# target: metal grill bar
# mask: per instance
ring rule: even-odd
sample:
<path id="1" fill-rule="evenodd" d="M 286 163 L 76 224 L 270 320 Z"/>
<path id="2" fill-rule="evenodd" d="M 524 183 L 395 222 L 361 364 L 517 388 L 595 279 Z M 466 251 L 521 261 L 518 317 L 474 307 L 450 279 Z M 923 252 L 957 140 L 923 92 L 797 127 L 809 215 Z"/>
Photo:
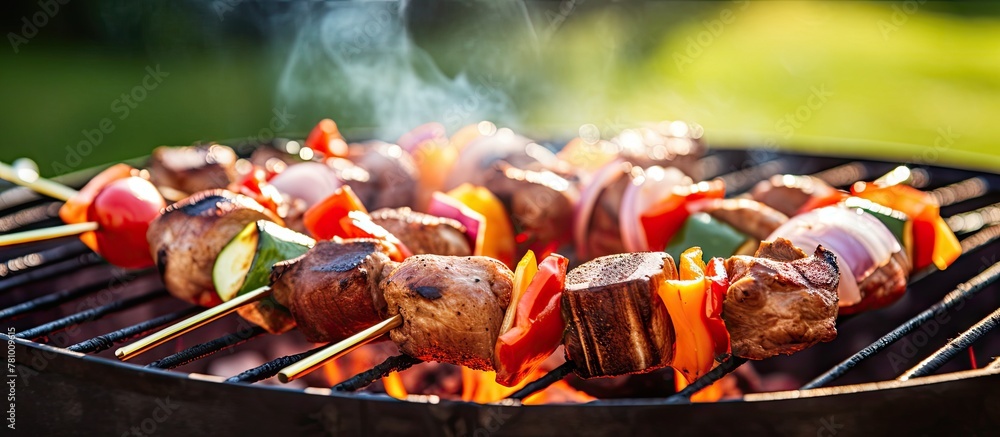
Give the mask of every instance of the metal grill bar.
<path id="1" fill-rule="evenodd" d="M 690 397 L 699 391 L 711 385 L 747 362 L 746 358 L 731 356 L 730 359 L 723 362 L 706 374 L 670 397 L 666 399 L 666 403 L 681 403 L 690 402 Z"/>
<path id="2" fill-rule="evenodd" d="M 1000 204 L 993 204 L 988 206 L 976 209 L 968 212 L 957 214 L 946 219 L 948 226 L 957 234 L 971 232 L 982 228 L 989 225 L 1000 223 Z"/>
<path id="3" fill-rule="evenodd" d="M 310 350 L 296 354 L 280 357 L 270 361 L 262 365 L 243 372 L 238 375 L 228 378 L 225 382 L 238 383 L 253 383 L 270 378 L 278 374 L 282 369 L 307 357 L 326 347 L 327 346 L 320 346 Z"/>
<path id="4" fill-rule="evenodd" d="M 87 353 L 99 352 L 111 348 L 115 344 L 152 331 L 157 328 L 166 324 L 171 323 L 193 314 L 201 310 L 199 307 L 192 307 L 187 309 L 168 314 L 151 319 L 83 341 L 66 348 L 74 352 Z"/>
<path id="5" fill-rule="evenodd" d="M 0 210 L 15 207 L 29 203 L 38 201 L 44 198 L 43 196 L 26 187 L 15 186 L 0 192 Z"/>
<path id="6" fill-rule="evenodd" d="M 405 354 L 388 357 L 385 361 L 366 371 L 358 374 L 332 387 L 332 390 L 337 391 L 353 392 L 368 386 L 377 380 L 385 377 L 391 373 L 402 371 L 422 362 L 422 360 Z"/>
<path id="7" fill-rule="evenodd" d="M 25 226 L 43 221 L 49 219 L 57 218 L 59 209 L 63 203 L 61 202 L 51 202 L 31 207 L 0 217 L 0 233 L 10 232 Z"/>
<path id="8" fill-rule="evenodd" d="M 255 325 L 245 333 L 234 333 L 203 343 L 197 345 L 161 359 L 147 365 L 146 367 L 165 369 L 171 369 L 203 358 L 218 352 L 237 346 L 266 333 L 267 331 Z"/>
<path id="9" fill-rule="evenodd" d="M 765 179 L 770 176 L 784 172 L 788 165 L 785 159 L 780 158 L 754 166 L 718 177 L 724 180 L 726 189 L 726 194 L 731 195 L 741 193 L 751 188 L 753 184 Z"/>
<path id="10" fill-rule="evenodd" d="M 967 349 L 977 340 L 1000 324 L 1000 307 L 985 318 L 950 341 L 943 347 L 901 375 L 897 379 L 901 381 L 929 375 L 948 362 L 961 352 Z"/>
<path id="11" fill-rule="evenodd" d="M 28 272 L 34 269 L 50 264 L 88 253 L 90 249 L 80 241 L 77 241 L 45 250 L 17 257 L 0 263 L 0 279 L 5 279 Z"/>
<path id="12" fill-rule="evenodd" d="M 574 361 L 567 361 L 539 378 L 527 384 L 519 390 L 509 396 L 508 399 L 523 401 L 526 398 L 537 392 L 544 390 L 556 382 L 561 380 L 574 371 L 576 367 Z"/>
<path id="13" fill-rule="evenodd" d="M 945 206 L 950 205 L 985 195 L 990 189 L 989 182 L 981 176 L 971 178 L 933 190 L 930 193 L 941 206 Z"/>
<path id="14" fill-rule="evenodd" d="M 842 187 L 850 185 L 857 181 L 867 178 L 869 173 L 867 166 L 865 164 L 855 161 L 818 172 L 811 176 L 821 180 L 834 187 Z"/>
<path id="15" fill-rule="evenodd" d="M 159 289 L 144 294 L 115 301 L 109 304 L 85 310 L 27 330 L 17 333 L 16 337 L 32 340 L 66 328 L 72 325 L 75 325 L 99 319 L 108 314 L 116 312 L 136 306 L 150 301 L 154 299 L 167 296 L 167 292 L 163 289 Z"/>
<path id="16" fill-rule="evenodd" d="M 99 264 L 104 262 L 102 258 L 95 253 L 88 253 L 77 258 L 47 265 L 4 280 L 0 281 L 0 292 L 9 289 L 31 283 L 36 281 L 58 276 L 68 272 L 93 265 Z"/>
<path id="17" fill-rule="evenodd" d="M 932 319 L 935 315 L 949 310 L 961 302 L 973 296 L 1000 277 L 1000 263 L 996 263 L 968 281 L 960 284 L 943 299 L 917 315 L 876 341 L 802 387 L 803 390 L 820 387 L 838 378 L 867 358 L 877 353 L 899 340 L 907 334 Z"/>
<path id="18" fill-rule="evenodd" d="M 103 289 L 107 287 L 108 281 L 103 280 L 99 282 L 71 289 L 67 289 L 54 293 L 47 294 L 31 300 L 0 310 L 0 321 L 14 319 L 27 313 L 57 306 L 63 303 L 85 295 L 90 294 Z"/>

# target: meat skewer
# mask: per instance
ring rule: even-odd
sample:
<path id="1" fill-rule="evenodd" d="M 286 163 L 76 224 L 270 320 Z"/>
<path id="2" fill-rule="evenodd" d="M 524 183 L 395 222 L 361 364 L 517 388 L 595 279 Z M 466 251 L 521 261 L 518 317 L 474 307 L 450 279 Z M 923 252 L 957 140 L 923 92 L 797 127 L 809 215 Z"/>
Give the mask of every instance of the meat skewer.
<path id="1" fill-rule="evenodd" d="M 386 330 L 402 351 L 420 359 L 444 361 L 480 369 L 494 369 L 492 344 L 497 337 L 496 330 L 513 286 L 512 272 L 503 268 L 498 276 L 489 274 L 490 269 L 476 266 L 502 266 L 494 260 L 432 256 L 413 257 L 393 268 L 381 282 L 391 317 L 370 330 L 333 345 L 279 372 L 281 381 L 291 381 L 356 346 L 358 341 L 370 341 Z M 611 376 L 652 370 L 668 365 L 675 358 L 670 345 L 687 345 L 671 327 L 671 318 L 684 317 L 675 309 L 659 304 L 662 287 L 679 276 L 671 258 L 663 253 L 635 253 L 599 258 L 578 268 L 566 276 L 567 285 L 562 294 L 562 319 L 567 322 L 566 334 L 560 342 L 566 346 L 567 357 L 577 363 L 577 373 L 584 377 Z M 829 341 L 835 334 L 837 268 L 830 253 L 820 248 L 812 258 L 798 252 L 795 259 L 779 258 L 781 253 L 792 252 L 788 241 L 762 246 L 757 257 L 732 257 L 728 263 L 734 285 L 725 299 L 731 313 L 738 314 L 743 310 L 767 314 L 759 305 L 773 294 L 777 308 L 792 303 L 815 308 L 811 312 L 795 308 L 794 313 L 813 314 L 816 319 L 787 320 L 782 327 L 769 327 L 751 319 L 733 319 L 733 324 L 753 326 L 742 330 L 733 328 L 733 354 L 755 359 L 796 351 L 820 341 Z M 775 275 L 781 276 L 788 292 L 770 288 Z M 470 305 L 479 322 L 469 318 L 459 305 Z M 787 337 L 790 328 L 799 329 L 794 339 Z M 478 334 L 469 328 L 479 326 Z M 499 285 L 499 291 L 489 291 Z"/>

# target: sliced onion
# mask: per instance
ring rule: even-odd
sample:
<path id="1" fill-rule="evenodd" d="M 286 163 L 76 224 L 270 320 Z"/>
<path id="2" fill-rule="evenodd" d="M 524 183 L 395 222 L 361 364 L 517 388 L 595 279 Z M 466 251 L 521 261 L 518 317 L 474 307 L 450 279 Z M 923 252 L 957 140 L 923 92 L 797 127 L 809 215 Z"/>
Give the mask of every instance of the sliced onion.
<path id="1" fill-rule="evenodd" d="M 848 306 L 858 302 L 861 298 L 858 284 L 876 270 L 889 262 L 893 253 L 899 252 L 901 248 L 889 230 L 876 218 L 861 211 L 837 206 L 820 208 L 794 217 L 774 231 L 767 239 L 785 238 L 804 250 L 810 251 L 821 245 L 836 254 L 841 273 L 840 306 Z"/>
<path id="2" fill-rule="evenodd" d="M 439 123 L 435 122 L 431 122 L 419 126 L 404 134 L 397 140 L 397 144 L 409 153 L 413 154 L 417 147 L 426 141 L 431 140 L 436 140 L 443 144 L 447 142 L 447 136 L 445 127 Z"/>
<path id="3" fill-rule="evenodd" d="M 624 175 L 622 168 L 623 160 L 619 158 L 607 164 L 593 174 L 586 186 L 583 190 L 574 210 L 574 239 L 581 259 L 587 259 L 585 251 L 591 217 L 599 196 L 603 190 Z"/>
<path id="4" fill-rule="evenodd" d="M 624 192 L 619 216 L 621 235 L 625 249 L 630 252 L 642 252 L 654 249 L 649 247 L 645 231 L 640 220 L 641 214 L 658 203 L 670 197 L 677 186 L 687 186 L 693 183 L 691 179 L 678 169 L 672 167 L 664 168 L 656 166 L 646 169 L 643 176 L 632 181 Z M 654 248 L 659 251 L 664 248 Z"/>
<path id="5" fill-rule="evenodd" d="M 343 184 L 334 170 L 325 164 L 316 162 L 305 162 L 290 166 L 286 170 L 272 178 L 269 183 L 282 193 L 303 200 L 309 207 L 325 199 Z"/>
<path id="6" fill-rule="evenodd" d="M 469 208 L 457 200 L 441 192 L 434 192 L 428 207 L 427 213 L 434 216 L 453 219 L 462 224 L 465 228 L 467 238 L 471 248 L 475 251 L 481 247 L 483 243 L 480 239 L 485 237 L 484 229 L 486 222 L 485 217 L 481 214 Z"/>

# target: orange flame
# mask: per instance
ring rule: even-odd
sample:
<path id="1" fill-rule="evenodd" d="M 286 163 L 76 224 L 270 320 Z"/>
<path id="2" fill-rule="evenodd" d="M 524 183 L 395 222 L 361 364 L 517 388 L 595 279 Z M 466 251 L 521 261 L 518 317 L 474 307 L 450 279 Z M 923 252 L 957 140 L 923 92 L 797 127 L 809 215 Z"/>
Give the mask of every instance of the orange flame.
<path id="1" fill-rule="evenodd" d="M 723 378 L 704 388 L 694 394 L 690 398 L 692 402 L 715 402 L 722 398 L 725 391 L 724 389 L 725 379 Z M 674 377 L 676 390 L 679 391 L 686 387 L 688 384 L 684 375 L 679 371 L 675 370 L 675 375 Z"/>
<path id="2" fill-rule="evenodd" d="M 398 372 L 392 372 L 383 379 L 383 383 L 386 393 L 390 396 L 397 399 L 404 400 L 408 397 L 408 393 Z"/>
<path id="3" fill-rule="evenodd" d="M 483 403 L 497 402 L 509 396 L 529 383 L 542 376 L 546 373 L 537 369 L 522 382 L 514 387 L 505 387 L 495 381 L 496 376 L 495 372 L 478 371 L 462 367 L 462 374 L 463 387 L 462 394 L 462 400 Z M 573 388 L 564 381 L 558 381 L 547 388 L 524 399 L 523 403 L 527 405 L 533 405 L 549 403 L 579 403 L 593 401 L 594 397 Z"/>
<path id="4" fill-rule="evenodd" d="M 353 351 L 337 360 L 328 363 L 322 367 L 322 371 L 327 383 L 332 386 L 342 382 L 347 379 L 372 367 L 380 362 L 386 357 L 378 345 L 365 345 Z"/>

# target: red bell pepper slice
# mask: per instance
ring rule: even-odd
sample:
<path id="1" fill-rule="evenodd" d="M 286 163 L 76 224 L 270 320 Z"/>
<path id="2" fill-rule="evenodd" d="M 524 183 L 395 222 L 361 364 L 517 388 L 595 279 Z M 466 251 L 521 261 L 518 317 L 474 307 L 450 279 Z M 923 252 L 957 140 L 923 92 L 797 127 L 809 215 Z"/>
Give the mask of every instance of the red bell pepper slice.
<path id="1" fill-rule="evenodd" d="M 728 273 L 725 268 L 724 258 L 716 257 L 711 259 L 707 265 L 707 278 L 709 282 L 708 292 L 706 299 L 705 318 L 704 322 L 714 343 L 716 359 L 721 362 L 720 357 L 731 355 L 731 339 L 722 317 L 723 304 L 730 284 Z"/>
<path id="2" fill-rule="evenodd" d="M 334 237 L 349 238 L 341 220 L 347 216 L 352 211 L 361 211 L 367 215 L 367 211 L 361 201 L 349 186 L 345 185 L 339 188 L 332 194 L 322 201 L 309 208 L 303 216 L 303 222 L 306 228 L 314 238 L 321 240 L 328 240 Z"/>
<path id="3" fill-rule="evenodd" d="M 723 198 L 725 194 L 725 186 L 722 180 L 717 179 L 709 182 L 701 182 L 682 189 L 676 190 L 667 197 L 640 215 L 640 220 L 647 237 L 648 247 L 653 250 L 661 250 L 666 247 L 671 238 L 680 229 L 691 213 L 687 207 L 688 203 L 704 199 L 715 198 Z"/>
<path id="4" fill-rule="evenodd" d="M 957 238 L 940 215 L 940 208 L 936 200 L 929 194 L 912 187 L 904 185 L 881 186 L 860 182 L 852 185 L 852 194 L 904 213 L 912 219 L 912 237 L 913 271 L 919 270 L 933 264 L 939 269 L 944 270 L 962 254 L 962 248 Z"/>
<path id="5" fill-rule="evenodd" d="M 511 306 L 516 304 L 513 327 L 500 335 L 495 346 L 494 358 L 497 375 L 496 382 L 509 387 L 517 385 L 555 351 L 561 343 L 565 324 L 561 315 L 561 297 L 565 284 L 565 278 L 568 267 L 568 259 L 558 254 L 553 254 L 546 257 L 538 266 L 538 270 L 517 302 L 512 302 Z"/>
<path id="6" fill-rule="evenodd" d="M 335 122 L 330 119 L 323 119 L 315 126 L 307 137 L 305 143 L 306 146 L 326 157 L 346 157 L 348 154 L 348 147 Z"/>
<path id="7" fill-rule="evenodd" d="M 258 166 L 254 166 L 253 170 L 248 173 L 229 187 L 231 191 L 250 197 L 256 201 L 264 207 L 278 215 L 279 208 L 284 201 L 283 197 L 279 191 L 267 182 L 275 175 L 265 169 Z"/>
<path id="8" fill-rule="evenodd" d="M 350 187 L 345 185 L 339 188 L 327 198 L 308 209 L 303 217 L 303 222 L 307 229 L 314 238 L 321 240 L 328 240 L 336 238 L 372 238 L 381 240 L 388 244 L 390 258 L 396 261 L 400 261 L 413 254 L 404 244 L 389 232 L 372 221 L 365 207 Z"/>

